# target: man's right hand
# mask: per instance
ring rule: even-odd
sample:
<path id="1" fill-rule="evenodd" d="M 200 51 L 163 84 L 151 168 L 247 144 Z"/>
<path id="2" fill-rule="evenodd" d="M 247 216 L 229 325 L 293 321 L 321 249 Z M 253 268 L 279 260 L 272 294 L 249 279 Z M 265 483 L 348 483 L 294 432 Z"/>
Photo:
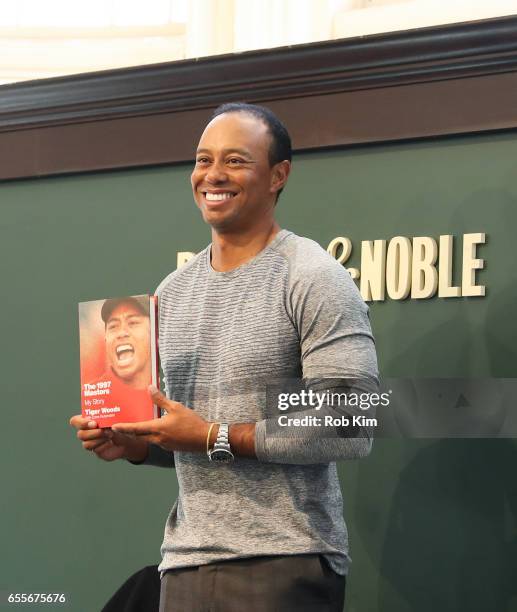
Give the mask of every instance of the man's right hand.
<path id="1" fill-rule="evenodd" d="M 75 415 L 70 420 L 70 424 L 77 429 L 77 438 L 82 441 L 82 445 L 84 449 L 94 453 L 100 458 L 106 461 L 112 461 L 118 459 L 127 459 L 131 461 L 138 462 L 142 461 L 147 457 L 148 449 L 148 443 L 145 441 L 136 437 L 114 432 L 109 428 L 98 428 L 96 422 L 91 419 L 83 417 L 80 415 Z"/>

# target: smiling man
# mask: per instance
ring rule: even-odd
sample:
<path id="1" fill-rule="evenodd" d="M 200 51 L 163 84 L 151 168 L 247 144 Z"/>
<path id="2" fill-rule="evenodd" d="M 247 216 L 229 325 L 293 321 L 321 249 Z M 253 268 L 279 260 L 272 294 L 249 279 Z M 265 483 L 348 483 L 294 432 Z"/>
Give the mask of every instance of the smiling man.
<path id="1" fill-rule="evenodd" d="M 247 245 L 247 238 L 256 238 L 265 243 L 280 229 L 273 219 L 273 210 L 277 197 L 289 175 L 291 155 L 289 136 L 271 142 L 270 127 L 253 115 L 244 113 L 223 113 L 214 118 L 202 135 L 197 151 L 195 168 L 191 177 L 191 181 L 195 200 L 202 213 L 204 219 L 218 236 L 226 236 L 233 248 L 237 245 L 246 259 L 257 248 Z M 283 126 L 274 124 L 279 134 L 283 135 Z M 213 244 L 219 247 L 219 240 Z"/>
<path id="2" fill-rule="evenodd" d="M 348 272 L 313 241 L 280 228 L 273 215 L 278 197 L 286 184 L 291 166 L 291 142 L 285 127 L 270 110 L 256 105 L 230 104 L 218 108 L 200 138 L 191 179 L 194 199 L 205 222 L 211 226 L 212 243 L 185 265 L 168 276 L 158 287 L 161 361 L 167 397 L 154 389 L 152 399 L 168 413 L 157 421 L 113 426 L 113 431 L 100 432 L 95 423 L 72 417 L 84 447 L 107 461 L 122 457 L 139 464 L 175 467 L 180 492 L 167 520 L 162 548 L 160 612 L 224 611 L 342 612 L 346 577 L 350 560 L 336 461 L 365 457 L 371 449 L 371 430 L 343 431 L 337 427 L 278 433 L 278 412 L 268 399 L 287 380 L 302 380 L 309 388 L 349 390 L 352 378 L 359 392 L 371 392 L 377 388 L 377 361 L 366 306 Z M 346 412 L 330 403 L 319 410 L 337 416 Z M 314 415 L 313 408 L 298 413 Z"/>

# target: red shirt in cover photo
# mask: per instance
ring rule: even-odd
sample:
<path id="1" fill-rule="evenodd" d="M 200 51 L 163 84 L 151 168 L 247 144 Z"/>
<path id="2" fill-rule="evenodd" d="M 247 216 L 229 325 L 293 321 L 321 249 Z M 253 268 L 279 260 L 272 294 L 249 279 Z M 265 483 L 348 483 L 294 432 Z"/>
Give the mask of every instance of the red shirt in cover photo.
<path id="1" fill-rule="evenodd" d="M 100 427 L 110 427 L 116 423 L 141 421 L 144 413 L 147 409 L 150 419 L 154 418 L 152 400 L 147 389 L 138 389 L 126 384 L 112 372 L 108 371 L 97 379 L 83 386 L 82 395 L 83 406 L 88 410 L 87 415 L 98 422 Z"/>

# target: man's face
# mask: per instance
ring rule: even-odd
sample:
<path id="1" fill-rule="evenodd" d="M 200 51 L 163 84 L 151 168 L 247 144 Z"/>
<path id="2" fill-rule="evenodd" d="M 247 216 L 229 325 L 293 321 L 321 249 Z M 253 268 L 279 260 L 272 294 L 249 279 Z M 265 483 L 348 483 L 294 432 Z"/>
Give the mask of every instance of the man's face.
<path id="1" fill-rule="evenodd" d="M 191 181 L 194 198 L 206 222 L 214 228 L 222 231 L 246 229 L 252 227 L 273 209 L 278 189 L 278 176 L 277 165 L 271 167 L 269 161 L 269 153 L 271 138 L 266 125 L 258 119 L 244 112 L 230 112 L 218 116 L 209 123 L 202 135 L 197 150 L 195 167 L 191 176 Z"/>
<path id="2" fill-rule="evenodd" d="M 120 303 L 112 312 L 106 324 L 105 336 L 107 360 L 109 365 L 116 375 L 128 384 L 134 382 L 138 375 L 148 367 L 150 373 L 150 319 L 131 303 Z"/>

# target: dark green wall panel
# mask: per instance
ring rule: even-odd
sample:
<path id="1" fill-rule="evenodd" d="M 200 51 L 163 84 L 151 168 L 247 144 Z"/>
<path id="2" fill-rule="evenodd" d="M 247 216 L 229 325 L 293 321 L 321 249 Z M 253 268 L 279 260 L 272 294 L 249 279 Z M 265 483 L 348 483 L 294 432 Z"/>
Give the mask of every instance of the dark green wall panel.
<path id="1" fill-rule="evenodd" d="M 0 185 L 0 267 L 3 284 L 2 305 L 3 466 L 2 525 L 3 556 L 0 589 L 20 591 L 64 591 L 70 594 L 72 611 L 96 611 L 131 572 L 158 560 L 164 522 L 178 490 L 173 470 L 138 468 L 122 463 L 105 464 L 82 450 L 67 420 L 79 407 L 77 302 L 106 296 L 150 291 L 176 266 L 176 251 L 201 250 L 210 239 L 192 201 L 186 166 L 4 183 Z M 375 303 L 370 306 L 382 374 L 390 377 L 515 376 L 517 276 L 513 259 L 517 213 L 517 134 L 492 135 L 297 155 L 290 184 L 277 205 L 280 224 L 326 245 L 337 235 L 349 236 L 355 245 L 349 265 L 359 266 L 360 240 L 392 237 L 487 232 L 487 244 L 478 250 L 488 265 L 477 277 L 487 288 L 487 297 Z M 403 612 L 417 610 L 516 610 L 517 606 L 512 577 L 517 571 L 516 538 L 517 491 L 514 477 L 517 449 L 513 441 L 493 440 L 378 440 L 369 459 L 339 466 L 354 561 L 349 583 L 348 612 Z"/>

